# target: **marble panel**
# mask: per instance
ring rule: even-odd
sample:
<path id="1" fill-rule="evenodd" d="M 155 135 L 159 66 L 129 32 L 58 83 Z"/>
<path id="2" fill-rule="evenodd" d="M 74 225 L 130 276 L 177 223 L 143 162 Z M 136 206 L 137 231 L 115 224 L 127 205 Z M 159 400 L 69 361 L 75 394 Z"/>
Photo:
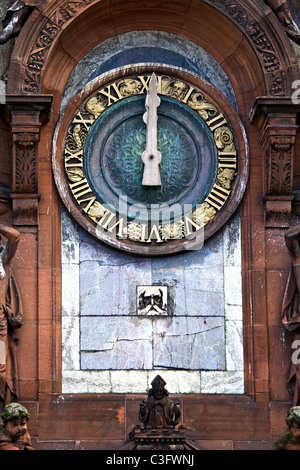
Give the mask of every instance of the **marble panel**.
<path id="1" fill-rule="evenodd" d="M 244 382 L 243 371 L 201 371 L 201 393 L 208 393 L 217 394 L 221 393 L 228 394 L 240 394 L 244 393 Z"/>
<path id="2" fill-rule="evenodd" d="M 100 369 L 98 370 L 117 369 L 121 370 L 128 369 L 148 369 L 152 367 L 152 329 L 151 320 L 139 317 L 82 317 L 81 322 L 81 369 Z"/>
<path id="3" fill-rule="evenodd" d="M 243 328 L 242 321 L 226 321 L 226 367 L 228 371 L 244 371 L 243 350 Z"/>
<path id="4" fill-rule="evenodd" d="M 241 284 L 242 280 L 241 275 L 241 271 L 240 267 L 232 266 L 224 268 L 225 276 L 225 280 L 224 285 L 225 283 L 226 299 L 226 303 L 229 305 L 241 305 L 241 296 L 242 286 Z"/>
<path id="5" fill-rule="evenodd" d="M 223 230 L 206 243 L 201 250 L 169 257 L 151 258 L 132 256 L 96 242 L 89 234 L 78 228 L 63 209 L 62 217 L 62 292 L 63 387 L 64 393 L 146 393 L 157 370 L 164 375 L 170 393 L 243 393 L 243 357 L 240 228 L 239 214 L 235 215 Z M 168 290 L 168 316 L 137 316 L 137 285 L 165 285 Z"/>
<path id="6" fill-rule="evenodd" d="M 223 236 L 221 232 L 215 236 L 212 240 L 207 241 L 201 249 L 193 252 L 192 256 L 186 256 L 186 254 L 181 254 L 173 258 L 153 260 L 151 264 L 152 268 L 152 277 L 153 283 L 167 285 L 169 290 L 169 301 L 168 308 L 172 315 L 180 316 L 184 315 L 193 316 L 224 316 L 224 274 L 223 261 L 224 257 L 223 248 Z"/>
<path id="7" fill-rule="evenodd" d="M 143 370 L 111 370 L 109 379 L 112 393 L 143 393 L 147 386 L 147 373 Z"/>
<path id="8" fill-rule="evenodd" d="M 240 223 L 239 210 L 236 215 L 230 219 L 223 231 L 223 239 L 224 261 L 224 266 L 229 267 L 241 267 L 241 236 Z"/>
<path id="9" fill-rule="evenodd" d="M 173 370 L 165 370 L 162 372 L 164 373 L 160 372 L 167 384 L 166 389 L 171 393 L 196 393 L 200 391 L 200 371 L 195 371 L 179 370 L 181 371 Z M 148 372 L 148 376 L 147 389 L 149 390 L 151 387 L 151 383 L 159 371 L 153 370 Z"/>
<path id="10" fill-rule="evenodd" d="M 109 267 L 116 266 L 120 267 L 130 265 L 141 266 L 146 269 L 151 267 L 150 260 L 146 258 L 137 256 L 133 256 L 123 251 L 118 251 L 113 249 L 104 243 L 96 242 L 94 238 L 83 230 L 79 228 L 80 252 L 80 262 L 91 261 L 97 261 L 101 265 Z"/>
<path id="11" fill-rule="evenodd" d="M 63 384 L 62 393 L 77 393 L 80 389 L 80 393 L 98 393 L 100 389 L 104 393 L 112 393 L 110 378 L 110 371 L 85 371 L 75 370 L 73 371 L 64 371 L 64 376 Z"/>
<path id="12" fill-rule="evenodd" d="M 62 288 L 64 299 L 62 307 L 62 316 L 78 316 L 80 313 L 80 303 L 78 294 L 79 290 L 80 280 L 79 273 L 79 269 L 78 265 L 74 264 L 62 264 Z"/>
<path id="13" fill-rule="evenodd" d="M 69 316 L 63 319 L 64 328 L 62 330 L 62 366 L 63 370 L 80 370 L 80 357 L 78 345 L 78 339 L 80 334 L 79 317 L 73 316 Z"/>
<path id="14" fill-rule="evenodd" d="M 137 265 L 130 264 L 119 266 L 102 266 L 96 261 L 87 261 L 80 264 L 80 289 L 81 315 L 132 315 L 136 314 L 137 294 L 136 290 L 138 285 L 145 285 L 151 284 L 151 272 L 143 269 Z"/>
<path id="15" fill-rule="evenodd" d="M 224 321 L 222 318 L 214 317 L 201 318 L 201 317 L 192 318 L 183 317 L 154 319 L 153 346 L 153 355 L 154 367 L 167 368 L 197 370 L 205 369 L 210 370 L 221 370 L 225 368 L 225 346 Z"/>

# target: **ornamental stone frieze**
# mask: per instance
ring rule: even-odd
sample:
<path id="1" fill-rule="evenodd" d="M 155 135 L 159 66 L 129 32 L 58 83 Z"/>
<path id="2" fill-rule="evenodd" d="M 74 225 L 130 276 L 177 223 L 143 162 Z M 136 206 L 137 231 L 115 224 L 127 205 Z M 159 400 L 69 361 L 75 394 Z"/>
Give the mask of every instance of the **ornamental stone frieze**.
<path id="1" fill-rule="evenodd" d="M 8 11 L 3 25 L 5 29 L 2 40 L 0 36 L 0 43 L 5 41 L 12 36 L 18 35 L 22 29 L 30 28 L 31 21 L 37 25 L 33 35 L 31 30 L 32 42 L 30 51 L 26 50 L 23 60 L 24 72 L 21 88 L 25 93 L 39 93 L 42 87 L 43 72 L 52 49 L 55 45 L 66 26 L 89 8 L 97 4 L 98 0 L 79 0 L 75 2 L 64 1 L 58 2 L 49 2 L 43 17 L 40 16 L 39 8 L 35 8 L 29 18 L 28 16 L 31 12 L 33 7 L 40 3 L 32 0 L 24 2 L 17 0 Z M 251 42 L 261 63 L 265 74 L 266 84 L 269 96 L 284 96 L 291 85 L 284 75 L 285 65 L 282 60 L 282 56 L 279 52 L 279 48 L 274 42 L 272 31 L 272 24 L 265 24 L 260 21 L 261 14 L 254 4 L 250 7 L 247 1 L 217 0 L 204 0 L 209 4 L 229 18 Z M 266 14 L 269 14 L 272 9 L 278 20 L 283 26 L 286 32 L 296 43 L 299 39 L 299 32 L 286 3 L 282 0 L 267 0 L 266 5 Z"/>

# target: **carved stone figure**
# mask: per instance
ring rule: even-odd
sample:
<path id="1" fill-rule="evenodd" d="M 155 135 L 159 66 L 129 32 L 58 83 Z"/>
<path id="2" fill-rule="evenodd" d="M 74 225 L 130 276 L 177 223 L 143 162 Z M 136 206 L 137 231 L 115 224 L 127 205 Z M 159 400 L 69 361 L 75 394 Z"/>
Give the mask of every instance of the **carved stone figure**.
<path id="1" fill-rule="evenodd" d="M 138 312 L 140 315 L 153 314 L 158 314 L 158 315 L 167 313 L 166 302 L 164 294 L 162 288 L 155 286 L 148 286 L 141 291 L 139 295 L 139 308 Z"/>
<path id="2" fill-rule="evenodd" d="M 222 187 L 229 190 L 231 187 L 231 182 L 234 178 L 236 174 L 235 170 L 234 169 L 226 168 L 219 168 L 217 176 L 218 180 Z"/>
<path id="3" fill-rule="evenodd" d="M 192 99 L 188 101 L 188 105 L 193 109 L 197 111 L 200 116 L 205 120 L 208 120 L 209 117 L 217 114 L 217 108 L 213 104 L 209 103 L 206 101 L 201 93 L 195 93 L 192 97 Z"/>
<path id="4" fill-rule="evenodd" d="M 137 80 L 131 79 L 124 79 L 118 83 L 119 88 L 121 95 L 127 97 L 132 96 L 139 93 L 142 87 L 141 83 Z"/>
<path id="5" fill-rule="evenodd" d="M 222 127 L 224 126 L 217 128 L 215 132 L 214 133 L 214 138 L 216 145 L 219 150 L 226 151 L 233 151 L 235 150 L 233 134 L 232 133 L 229 129 L 228 127 Z"/>
<path id="6" fill-rule="evenodd" d="M 290 429 L 290 431 L 281 435 L 277 441 L 272 446 L 271 450 L 300 450 L 300 406 L 297 406 L 290 409 L 287 414 L 285 419 L 286 423 Z"/>
<path id="7" fill-rule="evenodd" d="M 86 107 L 86 109 L 89 113 L 93 115 L 95 119 L 97 119 L 105 109 L 105 104 L 97 99 L 97 97 L 93 97 L 87 102 Z"/>
<path id="8" fill-rule="evenodd" d="M 33 450 L 31 442 L 31 438 L 27 428 L 27 424 L 30 416 L 26 408 L 18 403 L 12 403 L 7 405 L 6 405 L 1 415 L 4 425 L 3 429 L 0 432 L 0 450 Z"/>
<path id="9" fill-rule="evenodd" d="M 181 417 L 181 413 L 178 404 L 173 402 L 169 397 L 169 393 L 165 388 L 166 382 L 158 374 L 151 383 L 152 387 L 148 392 L 148 398 L 140 404 L 139 415 L 139 419 L 143 424 L 142 426 L 138 425 L 130 432 L 129 439 L 121 449 L 126 450 L 200 450 L 193 441 L 187 440 L 185 434 L 185 429 L 183 425 L 177 426 Z"/>
<path id="10" fill-rule="evenodd" d="M 184 234 L 184 225 L 183 221 L 176 221 L 178 222 L 174 222 L 160 226 L 161 239 L 165 240 L 175 239 L 179 239 L 183 238 Z"/>
<path id="11" fill-rule="evenodd" d="M 204 226 L 213 219 L 216 214 L 216 209 L 206 202 L 204 202 L 193 212 L 193 216 L 192 218 L 195 223 L 201 227 Z"/>
<path id="12" fill-rule="evenodd" d="M 105 209 L 98 201 L 95 201 L 92 205 L 88 211 L 88 216 L 89 214 L 90 218 L 96 222 L 98 222 L 104 215 L 106 210 Z"/>
<path id="13" fill-rule="evenodd" d="M 285 240 L 287 248 L 292 260 L 292 266 L 289 273 L 287 285 L 285 292 L 283 304 L 283 316 L 282 320 L 284 325 L 287 330 L 292 331 L 300 327 L 300 299 L 299 295 L 300 291 L 300 223 L 286 231 L 285 236 Z"/>
<path id="14" fill-rule="evenodd" d="M 292 265 L 289 274 L 282 305 L 282 321 L 285 328 L 289 331 L 294 332 L 294 339 L 296 340 L 300 333 L 300 223 L 286 231 L 285 238 L 286 245 L 292 260 Z M 293 404 L 294 406 L 299 404 L 300 396 L 300 372 L 299 365 L 292 362 L 291 365 L 290 375 L 288 380 L 290 393 L 293 395 Z"/>
<path id="15" fill-rule="evenodd" d="M 166 86 L 164 90 L 165 93 L 174 98 L 180 101 L 184 98 L 188 90 L 188 86 L 182 82 L 175 80 L 169 82 Z"/>
<path id="16" fill-rule="evenodd" d="M 16 284 L 10 272 L 11 262 L 16 252 L 20 237 L 19 231 L 6 226 L 0 225 L 0 404 L 1 408 L 12 401 L 15 401 L 18 395 L 17 384 L 17 364 L 16 351 L 18 339 L 14 329 L 21 327 L 23 316 L 20 299 Z M 2 235 L 8 239 L 5 248 L 2 244 Z"/>
<path id="17" fill-rule="evenodd" d="M 148 399 L 140 404 L 139 420 L 146 426 L 151 426 L 152 428 L 174 426 L 180 421 L 181 413 L 178 404 L 174 403 L 169 397 L 169 393 L 165 388 L 166 383 L 161 376 L 157 375 L 151 384 L 152 386 L 148 393 Z"/>
<path id="18" fill-rule="evenodd" d="M 7 11 L 6 15 L 2 22 L 3 27 L 3 31 L 0 37 L 0 44 L 5 44 L 9 40 L 14 37 L 18 36 L 25 22 L 32 11 L 34 6 L 38 3 L 37 0 L 28 0 L 24 1 L 20 0 L 16 0 Z"/>
<path id="19" fill-rule="evenodd" d="M 300 44 L 300 31 L 292 16 L 287 0 L 265 0 L 266 2 L 274 12 L 280 22 L 284 27 L 287 34 L 291 40 L 293 40 L 296 44 Z"/>

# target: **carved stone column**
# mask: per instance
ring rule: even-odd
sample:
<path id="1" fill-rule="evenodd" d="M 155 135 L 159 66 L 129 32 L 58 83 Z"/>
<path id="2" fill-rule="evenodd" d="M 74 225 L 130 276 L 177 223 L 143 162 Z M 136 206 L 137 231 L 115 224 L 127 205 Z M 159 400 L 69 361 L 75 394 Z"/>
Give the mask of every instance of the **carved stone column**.
<path id="1" fill-rule="evenodd" d="M 299 110 L 299 106 L 292 103 L 291 99 L 283 97 L 277 98 L 262 97 L 257 99 L 253 108 L 250 114 L 251 123 L 257 126 L 261 132 L 261 143 L 264 161 L 264 187 L 265 223 L 265 227 L 289 227 L 292 208 L 293 175 L 295 136 L 298 127 L 296 123 Z"/>
<path id="2" fill-rule="evenodd" d="M 38 225 L 38 203 L 40 196 L 38 192 L 38 147 L 41 125 L 48 121 L 52 99 L 51 96 L 7 95 L 6 99 L 5 110 L 6 120 L 9 120 L 12 136 L 12 196 L 13 219 L 14 225 L 20 226 L 24 225 L 29 226 Z"/>

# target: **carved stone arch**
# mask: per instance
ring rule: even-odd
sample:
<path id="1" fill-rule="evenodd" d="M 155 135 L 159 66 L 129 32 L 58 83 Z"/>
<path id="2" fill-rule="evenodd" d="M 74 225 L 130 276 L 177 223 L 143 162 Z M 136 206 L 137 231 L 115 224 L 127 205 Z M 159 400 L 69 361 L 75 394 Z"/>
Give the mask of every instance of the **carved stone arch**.
<path id="1" fill-rule="evenodd" d="M 279 302 L 272 288 L 268 291 L 266 277 L 274 275 L 276 261 L 281 259 L 277 252 L 271 261 L 266 259 L 266 250 L 271 254 L 273 238 L 269 229 L 287 227 L 291 213 L 293 182 L 293 165 L 297 110 L 291 101 L 292 83 L 300 77 L 296 57 L 290 42 L 273 12 L 262 0 L 169 0 L 162 2 L 107 0 L 41 0 L 25 24 L 15 44 L 8 73 L 6 109 L 10 114 L 13 156 L 13 194 L 14 224 L 24 226 L 23 238 L 25 245 L 33 232 L 29 233 L 30 225 L 36 226 L 36 265 L 22 283 L 23 290 L 28 284 L 33 295 L 25 298 L 25 310 L 32 325 L 30 352 L 36 347 L 37 365 L 26 365 L 23 359 L 25 388 L 21 399 L 32 401 L 37 396 L 36 409 L 39 413 L 39 439 L 44 441 L 87 440 L 94 438 L 107 439 L 105 426 L 99 430 L 98 422 L 104 418 L 116 431 L 117 439 L 123 440 L 122 430 L 125 401 L 124 397 L 59 396 L 62 390 L 61 377 L 61 275 L 60 200 L 52 178 L 51 157 L 51 140 L 60 116 L 61 96 L 71 72 L 85 54 L 98 44 L 118 34 L 134 30 L 151 29 L 177 34 L 198 44 L 215 58 L 230 79 L 236 95 L 239 115 L 247 131 L 250 147 L 250 179 L 241 209 L 242 215 L 244 324 L 245 350 L 245 397 L 183 397 L 186 419 L 194 424 L 199 439 L 236 441 L 267 441 L 270 431 L 270 401 L 274 396 L 284 403 L 286 396 L 281 355 L 283 351 L 273 324 Z M 83 410 L 88 398 L 96 414 L 90 430 Z M 59 413 L 61 426 L 57 430 L 55 412 Z M 203 431 L 202 422 L 210 422 L 209 430 Z M 23 168 L 33 168 L 29 179 Z M 245 415 L 250 426 L 245 430 Z M 227 422 L 223 429 L 219 422 Z M 261 203 L 264 195 L 265 209 Z M 268 344 L 275 345 L 271 351 Z"/>
<path id="2" fill-rule="evenodd" d="M 289 120 L 278 134 L 278 118 L 274 118 L 274 108 L 277 116 L 285 112 L 293 91 L 293 84 L 300 75 L 294 50 L 283 28 L 273 12 L 263 0 L 255 2 L 247 0 L 195 0 L 191 3 L 178 1 L 154 3 L 128 2 L 105 0 L 70 0 L 40 1 L 22 29 L 13 52 L 8 75 L 7 94 L 35 95 L 48 94 L 53 95 L 52 116 L 58 115 L 63 91 L 70 73 L 85 54 L 100 43 L 118 34 L 141 29 L 159 30 L 176 34 L 194 42 L 207 51 L 220 64 L 230 80 L 236 95 L 239 114 L 246 129 L 250 124 L 249 115 L 258 97 L 268 97 L 272 99 L 272 122 L 269 122 L 271 107 L 264 101 L 260 101 L 251 114 L 251 122 L 259 127 L 262 133 L 262 141 L 265 177 L 264 190 L 267 225 L 288 226 L 292 205 L 293 177 L 293 160 L 296 124 L 295 108 L 289 106 Z M 278 172 L 282 180 L 277 186 L 271 181 Z M 285 170 L 281 171 L 280 163 L 286 159 Z"/>
<path id="3" fill-rule="evenodd" d="M 192 2 L 167 2 L 143 4 L 136 2 L 116 2 L 93 0 L 66 1 L 56 0 L 51 2 L 41 1 L 27 21 L 20 34 L 13 52 L 10 68 L 8 74 L 8 93 L 40 93 L 61 91 L 68 75 L 74 66 L 87 51 L 105 39 L 119 33 L 136 29 L 153 29 L 171 32 L 184 36 L 200 45 L 221 63 L 224 69 L 232 79 L 238 97 L 241 93 L 240 88 L 246 78 L 249 85 L 249 93 L 254 89 L 257 96 L 289 96 L 291 85 L 297 75 L 297 62 L 289 40 L 270 8 L 261 0 L 254 2 L 247 0 L 235 1 L 213 0 L 199 0 Z"/>

